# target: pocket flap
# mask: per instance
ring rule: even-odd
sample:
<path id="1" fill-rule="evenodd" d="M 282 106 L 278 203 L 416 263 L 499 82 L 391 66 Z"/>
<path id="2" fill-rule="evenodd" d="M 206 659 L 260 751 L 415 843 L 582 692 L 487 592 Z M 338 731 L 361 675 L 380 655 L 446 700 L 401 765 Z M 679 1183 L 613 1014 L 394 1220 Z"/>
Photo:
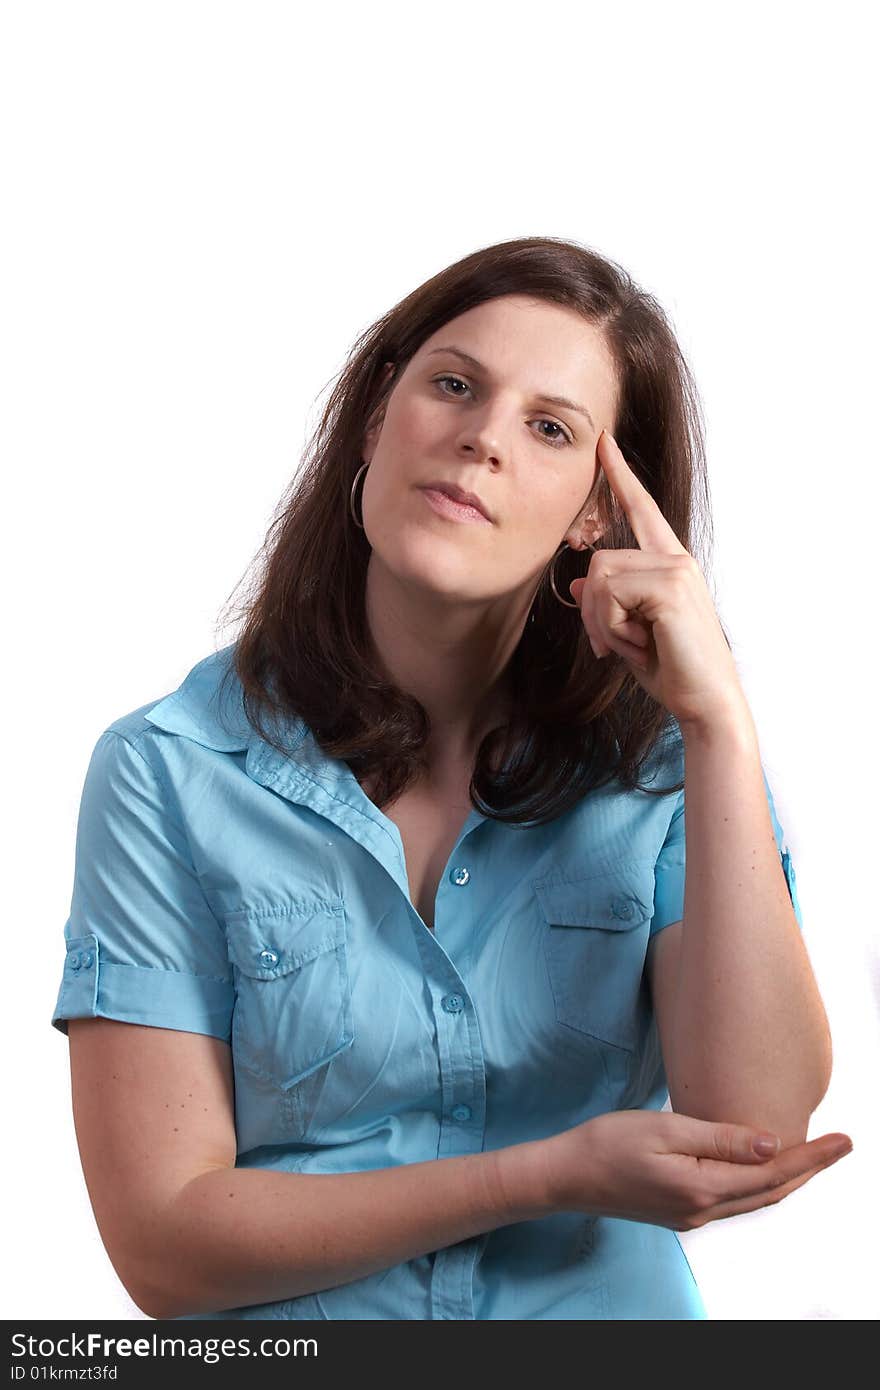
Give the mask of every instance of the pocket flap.
<path id="1" fill-rule="evenodd" d="M 260 911 L 245 910 L 226 914 L 228 951 L 232 961 L 249 979 L 272 980 L 296 970 L 325 952 L 345 946 L 345 917 L 342 901 L 322 900 L 296 900 L 282 906 Z"/>
<path id="2" fill-rule="evenodd" d="M 654 915 L 654 884 L 653 865 L 647 863 L 638 870 L 631 864 L 576 879 L 537 882 L 532 886 L 548 925 L 591 927 L 614 931 L 628 931 L 642 924 Z"/>

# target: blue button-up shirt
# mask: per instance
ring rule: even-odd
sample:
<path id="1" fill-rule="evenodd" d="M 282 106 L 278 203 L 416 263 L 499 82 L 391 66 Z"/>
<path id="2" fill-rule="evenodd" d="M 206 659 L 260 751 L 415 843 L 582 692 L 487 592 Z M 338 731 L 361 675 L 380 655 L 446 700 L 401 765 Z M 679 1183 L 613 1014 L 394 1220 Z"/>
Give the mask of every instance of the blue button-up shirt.
<path id="1" fill-rule="evenodd" d="M 400 830 L 365 794 L 346 762 L 326 756 L 303 721 L 293 721 L 290 757 L 280 755 L 246 723 L 237 678 L 221 693 L 231 646 L 196 664 L 177 691 L 117 719 L 97 738 L 79 806 L 73 900 L 65 931 L 66 957 L 52 1025 L 66 1033 L 66 1019 L 95 1016 L 207 1034 L 230 1042 L 234 1069 L 237 1166 L 325 1174 L 367 1170 L 489 1150 L 554 1134 L 601 1113 L 623 1108 L 662 1108 L 669 1094 L 644 966 L 649 938 L 684 915 L 684 792 L 657 797 L 608 784 L 547 825 L 506 825 L 470 811 L 438 885 L 433 932 L 412 906 Z M 359 1279 L 284 1301 L 216 1311 L 218 1317 L 301 1319 L 705 1319 L 706 1311 L 676 1233 L 668 1228 L 575 1210 L 502 1227 Z M 657 787 L 683 777 L 683 751 L 677 725 L 656 765 Z M 763 773 L 782 865 L 800 926 L 794 871 Z"/>

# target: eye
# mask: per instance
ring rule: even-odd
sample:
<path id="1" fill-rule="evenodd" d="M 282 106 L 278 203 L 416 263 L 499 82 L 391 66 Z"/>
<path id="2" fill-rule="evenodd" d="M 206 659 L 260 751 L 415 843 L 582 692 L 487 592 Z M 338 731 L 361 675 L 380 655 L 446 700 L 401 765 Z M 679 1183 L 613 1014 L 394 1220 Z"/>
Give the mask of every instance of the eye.
<path id="1" fill-rule="evenodd" d="M 549 425 L 560 433 L 552 437 L 545 435 L 541 436 L 550 447 L 559 448 L 574 442 L 572 436 L 557 422 L 550 419 L 540 419 L 538 423 Z M 434 384 L 443 389 L 443 383 L 450 382 L 455 382 L 469 390 L 468 384 L 456 376 L 447 374 L 434 379 Z M 451 396 L 461 398 L 461 393 L 453 392 Z M 441 394 L 450 395 L 448 391 L 441 389 Z"/>

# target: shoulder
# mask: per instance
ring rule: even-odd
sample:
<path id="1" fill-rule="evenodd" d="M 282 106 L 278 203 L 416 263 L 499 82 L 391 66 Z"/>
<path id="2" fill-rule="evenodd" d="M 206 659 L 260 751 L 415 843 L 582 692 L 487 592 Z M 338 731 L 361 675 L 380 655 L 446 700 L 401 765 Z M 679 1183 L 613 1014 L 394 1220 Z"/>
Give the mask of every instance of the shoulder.
<path id="1" fill-rule="evenodd" d="M 144 756 L 161 745 L 164 735 L 172 735 L 220 752 L 247 748 L 253 731 L 244 715 L 241 686 L 232 664 L 233 646 L 228 646 L 203 658 L 192 667 L 178 686 L 170 691 L 118 716 L 101 733 L 99 741 L 114 735 Z"/>

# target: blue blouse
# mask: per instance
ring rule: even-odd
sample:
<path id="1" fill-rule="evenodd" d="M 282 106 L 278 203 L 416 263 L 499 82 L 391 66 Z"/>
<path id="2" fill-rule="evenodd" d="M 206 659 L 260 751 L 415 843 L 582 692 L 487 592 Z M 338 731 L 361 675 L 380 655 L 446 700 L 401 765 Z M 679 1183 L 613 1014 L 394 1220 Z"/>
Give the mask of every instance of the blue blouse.
<path id="1" fill-rule="evenodd" d="M 669 1094 L 644 967 L 649 938 L 683 916 L 685 872 L 684 792 L 658 797 L 608 784 L 547 825 L 506 826 L 471 809 L 438 885 L 433 932 L 412 905 L 399 829 L 364 793 L 347 763 L 326 756 L 303 721 L 293 721 L 291 757 L 283 758 L 246 723 L 237 676 L 221 701 L 219 683 L 233 654 L 231 645 L 199 661 L 176 691 L 117 719 L 100 735 L 91 755 L 80 804 L 71 910 L 64 931 L 66 954 L 52 1025 L 66 1034 L 69 1018 L 97 1016 L 215 1036 L 232 1044 L 238 1166 L 324 1174 L 366 1170 L 488 1150 L 550 1135 L 611 1109 L 663 1107 Z M 688 1319 L 708 1316 L 678 1237 L 670 1228 L 568 1210 L 502 1227 L 359 1279 L 287 1300 L 230 1309 L 196 1317 L 299 1319 Z M 683 750 L 677 724 L 655 767 L 658 787 L 683 778 Z M 800 927 L 794 871 L 763 773 L 781 862 Z"/>

